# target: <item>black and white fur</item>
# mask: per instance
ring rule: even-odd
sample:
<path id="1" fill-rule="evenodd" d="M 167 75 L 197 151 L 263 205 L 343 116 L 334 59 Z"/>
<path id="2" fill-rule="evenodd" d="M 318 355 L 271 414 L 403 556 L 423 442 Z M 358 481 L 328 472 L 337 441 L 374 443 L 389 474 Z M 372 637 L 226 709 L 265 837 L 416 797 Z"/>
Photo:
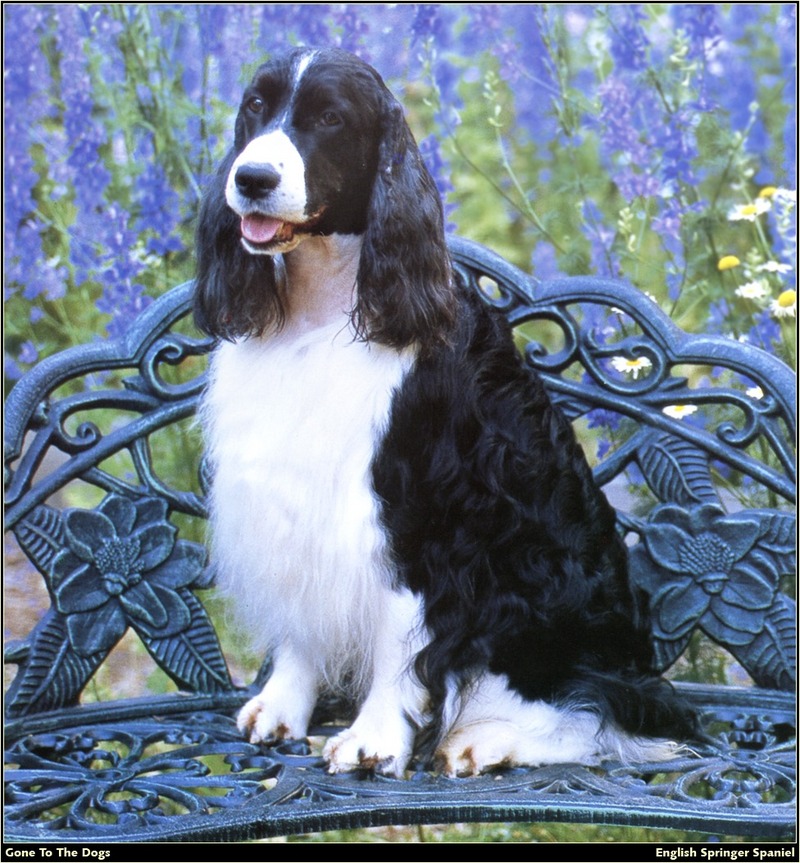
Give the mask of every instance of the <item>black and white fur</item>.
<path id="1" fill-rule="evenodd" d="M 596 485 L 568 423 L 551 405 L 539 380 L 520 360 L 505 322 L 453 280 L 445 242 L 440 201 L 398 104 L 372 68 L 341 50 L 297 50 L 260 68 L 243 96 L 235 127 L 235 142 L 203 204 L 198 232 L 197 323 L 222 340 L 215 351 L 202 414 L 214 476 L 211 493 L 212 553 L 219 581 L 235 597 L 243 619 L 275 661 L 271 678 L 239 714 L 239 727 L 253 742 L 305 737 L 317 698 L 323 691 L 346 692 L 360 705 L 352 727 L 329 740 L 323 753 L 332 772 L 369 768 L 401 776 L 411 757 L 417 730 L 433 732 L 438 766 L 451 775 L 473 774 L 499 765 L 665 758 L 675 749 L 667 739 L 689 734 L 693 720 L 653 672 L 640 600 L 627 585 L 625 548 L 615 530 L 614 514 Z"/>

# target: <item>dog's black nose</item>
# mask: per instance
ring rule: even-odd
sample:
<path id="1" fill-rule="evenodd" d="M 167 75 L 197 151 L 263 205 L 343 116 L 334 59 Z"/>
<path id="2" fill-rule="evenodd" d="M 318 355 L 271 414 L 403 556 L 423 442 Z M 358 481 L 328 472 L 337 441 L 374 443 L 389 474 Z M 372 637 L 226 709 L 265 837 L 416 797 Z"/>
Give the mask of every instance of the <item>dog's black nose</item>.
<path id="1" fill-rule="evenodd" d="M 277 187 L 281 179 L 280 174 L 270 165 L 242 165 L 236 171 L 235 180 L 238 191 L 244 196 L 250 199 L 261 199 Z"/>

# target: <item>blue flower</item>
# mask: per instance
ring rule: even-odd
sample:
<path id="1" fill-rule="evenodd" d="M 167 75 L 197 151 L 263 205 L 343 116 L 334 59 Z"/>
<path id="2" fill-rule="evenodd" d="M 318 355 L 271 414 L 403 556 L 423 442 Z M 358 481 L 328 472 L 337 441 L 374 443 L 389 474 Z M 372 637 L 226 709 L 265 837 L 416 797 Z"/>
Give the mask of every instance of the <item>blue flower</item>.
<path id="1" fill-rule="evenodd" d="M 588 428 L 599 428 L 614 431 L 619 428 L 621 421 L 621 416 L 617 412 L 608 410 L 603 408 L 596 408 L 586 413 L 587 425 Z"/>
<path id="2" fill-rule="evenodd" d="M 614 6 L 609 9 L 609 14 L 613 13 L 611 33 L 611 51 L 617 69 L 638 71 L 646 67 L 649 42 L 641 25 L 647 16 L 641 11 L 641 7 L 637 4 L 625 4 L 621 6 Z"/>
<path id="3" fill-rule="evenodd" d="M 443 34 L 443 22 L 441 17 L 439 4 L 415 4 L 415 15 L 411 27 L 411 45 L 412 49 L 418 42 L 424 42 L 429 38 L 439 43 Z"/>
<path id="4" fill-rule="evenodd" d="M 370 59 L 361 46 L 363 39 L 369 32 L 369 27 L 363 15 L 350 4 L 345 4 L 335 7 L 331 15 L 334 24 L 342 31 L 338 41 L 338 46 L 346 50 L 357 54 L 368 63 Z"/>
<path id="5" fill-rule="evenodd" d="M 719 334 L 729 332 L 729 318 L 731 310 L 727 300 L 723 299 L 711 302 L 708 308 L 708 317 L 707 328 L 708 332 Z"/>
<path id="6" fill-rule="evenodd" d="M 8 226 L 4 238 L 4 249 L 6 256 L 6 283 L 14 282 L 24 286 L 23 295 L 28 300 L 40 295 L 41 289 L 37 274 L 45 267 L 41 239 L 41 226 L 34 219 L 27 219 L 18 227 Z"/>
<path id="7" fill-rule="evenodd" d="M 601 102 L 599 121 L 602 131 L 602 149 L 610 156 L 612 174 L 622 196 L 629 201 L 637 197 L 652 197 L 658 195 L 664 183 L 663 179 L 652 170 L 650 163 L 655 156 L 652 142 L 639 131 L 634 109 L 653 116 L 657 110 L 649 102 L 649 96 L 635 90 L 621 77 L 612 75 L 597 89 Z"/>
<path id="8" fill-rule="evenodd" d="M 19 361 L 28 364 L 33 364 L 38 360 L 39 352 L 35 345 L 29 340 L 22 344 L 19 354 Z"/>
<path id="9" fill-rule="evenodd" d="M 531 272 L 539 279 L 543 280 L 555 278 L 561 275 L 555 250 L 551 243 L 541 239 L 535 246 L 531 255 Z"/>
<path id="10" fill-rule="evenodd" d="M 39 179 L 29 150 L 47 119 L 54 112 L 48 96 L 50 76 L 46 57 L 41 46 L 48 14 L 38 3 L 4 9 L 5 44 L 14 46 L 13 56 L 6 54 L 4 69 L 4 95 L 7 108 L 4 120 L 4 247 L 7 280 L 24 284 L 41 265 L 43 260 L 39 227 L 30 216 L 36 209 L 34 191 Z"/>
<path id="11" fill-rule="evenodd" d="M 473 57 L 488 48 L 494 51 L 494 43 L 499 40 L 502 26 L 501 20 L 503 12 L 499 6 L 494 4 L 468 4 L 469 23 L 460 40 L 460 46 L 465 56 Z M 515 45 L 514 55 L 518 50 Z"/>
<path id="12" fill-rule="evenodd" d="M 200 40 L 204 55 L 216 55 L 221 53 L 223 48 L 223 37 L 225 30 L 227 8 L 225 4 L 200 4 L 194 9 L 197 17 L 197 24 Z"/>
<path id="13" fill-rule="evenodd" d="M 754 317 L 756 322 L 747 335 L 747 339 L 749 343 L 754 344 L 768 351 L 774 351 L 775 345 L 780 343 L 782 339 L 782 334 L 780 324 L 771 313 L 769 309 L 765 309 L 759 313 Z"/>
<path id="14" fill-rule="evenodd" d="M 668 116 L 667 122 L 656 124 L 653 143 L 662 150 L 662 160 L 660 165 L 661 175 L 665 181 L 677 181 L 693 186 L 698 182 L 692 168 L 692 162 L 698 155 L 695 135 L 695 131 L 700 119 L 700 113 L 697 105 L 686 106 Z"/>
<path id="15" fill-rule="evenodd" d="M 708 65 L 713 53 L 721 40 L 721 32 L 717 21 L 718 11 L 713 4 L 672 4 L 670 13 L 675 23 L 676 30 L 682 30 L 687 39 L 687 58 L 696 61 L 699 93 L 699 111 L 708 111 L 716 107 L 707 98 Z"/>
<path id="16" fill-rule="evenodd" d="M 164 168 L 156 162 L 152 146 L 149 141 L 147 146 L 143 146 L 139 155 L 145 162 L 146 166 L 137 179 L 135 185 L 138 215 L 137 221 L 142 230 L 153 233 L 147 240 L 147 250 L 158 255 L 162 255 L 183 249 L 177 234 L 177 229 L 180 217 L 180 199 L 169 182 Z"/>
<path id="17" fill-rule="evenodd" d="M 602 461 L 606 456 L 612 449 L 612 442 L 603 438 L 598 439 L 597 452 L 597 457 L 598 461 Z"/>
<path id="18" fill-rule="evenodd" d="M 51 566 L 51 585 L 57 610 L 65 615 L 70 644 L 78 655 L 87 656 L 112 648 L 130 625 L 148 638 L 163 638 L 183 631 L 191 624 L 191 612 L 178 592 L 198 579 L 204 563 L 202 551 L 191 543 L 176 540 L 176 528 L 166 521 L 167 503 L 158 499 L 131 500 L 110 494 L 95 511 L 73 510 L 66 513 L 64 520 L 66 548 L 57 555 Z"/>
<path id="19" fill-rule="evenodd" d="M 99 311 L 111 315 L 111 319 L 106 326 L 106 332 L 111 338 L 123 335 L 127 332 L 131 322 L 136 316 L 153 302 L 153 298 L 146 295 L 144 285 L 133 283 L 130 279 L 114 280 L 113 269 L 106 272 L 109 282 L 95 304 Z"/>
<path id="20" fill-rule="evenodd" d="M 619 276 L 620 272 L 619 263 L 612 249 L 615 236 L 614 230 L 605 225 L 602 212 L 592 199 L 586 198 L 581 205 L 583 215 L 582 230 L 589 240 L 592 246 L 592 259 L 599 275 L 613 277 Z"/>
<path id="21" fill-rule="evenodd" d="M 444 210 L 446 230 L 453 231 L 458 227 L 449 218 L 456 209 L 456 205 L 447 202 L 448 196 L 455 190 L 450 178 L 450 165 L 442 154 L 440 142 L 437 136 L 429 136 L 419 143 L 419 150 L 424 162 L 434 179 L 441 198 Z"/>
<path id="22" fill-rule="evenodd" d="M 721 33 L 717 22 L 718 10 L 713 4 L 673 4 L 670 8 L 670 14 L 674 21 L 676 29 L 681 29 L 686 33 L 689 43 L 689 57 L 696 59 L 705 60 L 708 54 L 719 42 L 721 38 Z"/>

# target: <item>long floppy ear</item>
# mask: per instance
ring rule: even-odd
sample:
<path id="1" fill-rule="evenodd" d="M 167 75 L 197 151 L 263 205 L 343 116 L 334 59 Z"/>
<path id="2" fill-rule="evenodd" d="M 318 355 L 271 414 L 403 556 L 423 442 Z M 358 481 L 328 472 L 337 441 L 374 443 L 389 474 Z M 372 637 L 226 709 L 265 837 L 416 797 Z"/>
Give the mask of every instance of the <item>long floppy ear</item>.
<path id="1" fill-rule="evenodd" d="M 236 156 L 236 150 L 232 150 L 221 165 L 202 203 L 196 236 L 197 252 L 197 266 L 194 302 L 194 317 L 197 327 L 211 336 L 227 339 L 260 334 L 271 325 L 280 326 L 285 316 L 276 285 L 275 264 L 273 256 L 249 254 L 242 246 L 238 216 L 226 205 L 225 190 L 228 174 Z"/>
<path id="2" fill-rule="evenodd" d="M 368 210 L 358 274 L 358 298 L 354 315 L 358 332 L 364 337 L 397 347 L 416 342 L 425 350 L 447 341 L 455 321 L 456 307 L 449 256 L 445 241 L 442 204 L 433 179 L 425 166 L 399 104 L 387 93 L 381 120 L 382 128 L 377 170 Z"/>

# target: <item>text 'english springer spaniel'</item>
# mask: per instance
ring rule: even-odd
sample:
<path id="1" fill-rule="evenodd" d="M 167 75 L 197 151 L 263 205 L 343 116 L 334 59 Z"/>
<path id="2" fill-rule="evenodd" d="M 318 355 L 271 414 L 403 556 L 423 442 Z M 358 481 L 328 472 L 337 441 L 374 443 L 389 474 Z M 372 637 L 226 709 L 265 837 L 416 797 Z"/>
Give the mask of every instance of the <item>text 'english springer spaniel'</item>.
<path id="1" fill-rule="evenodd" d="M 504 319 L 452 279 L 439 196 L 395 99 L 372 68 L 346 52 L 296 50 L 260 68 L 244 94 L 235 127 L 235 141 L 203 205 L 198 232 L 199 258 L 195 314 L 199 327 L 218 338 L 202 414 L 213 477 L 211 492 L 212 557 L 219 583 L 234 599 L 242 620 L 275 662 L 270 680 L 239 714 L 239 727 L 254 742 L 305 737 L 318 696 L 329 691 L 352 698 L 359 710 L 351 727 L 329 740 L 323 752 L 331 772 L 367 769 L 402 776 L 418 740 L 433 741 L 436 765 L 449 775 L 467 775 L 504 765 L 666 759 L 693 729 L 692 717 L 654 672 L 642 602 L 627 583 L 625 547 L 615 529 L 615 515 L 597 486 L 567 421 L 550 403 L 536 374 L 522 363 Z"/>

